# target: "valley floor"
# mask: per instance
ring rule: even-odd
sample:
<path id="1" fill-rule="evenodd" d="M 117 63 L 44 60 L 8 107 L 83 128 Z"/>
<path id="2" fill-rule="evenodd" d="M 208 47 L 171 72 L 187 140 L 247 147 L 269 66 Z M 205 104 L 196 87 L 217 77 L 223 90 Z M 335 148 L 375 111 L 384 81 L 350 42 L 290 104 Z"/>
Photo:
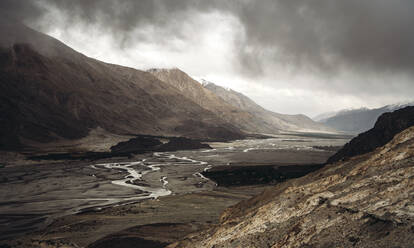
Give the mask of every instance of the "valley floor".
<path id="1" fill-rule="evenodd" d="M 215 171 L 233 166 L 239 168 L 270 167 L 275 168 L 292 165 L 322 164 L 333 152 L 331 146 L 339 146 L 347 141 L 342 139 L 334 140 L 284 136 L 272 139 L 235 141 L 231 143 L 215 143 L 210 145 L 215 149 L 144 155 L 139 155 L 128 162 L 122 161 L 132 172 L 119 167 L 119 159 L 94 162 L 58 162 L 54 164 L 14 166 L 1 169 L 3 177 L 0 182 L 2 222 L 0 228 L 3 234 L 0 247 L 127 247 L 131 244 L 141 244 L 141 247 L 163 247 L 182 238 L 188 234 L 202 229 L 207 225 L 218 223 L 221 213 L 228 207 L 258 194 L 271 185 L 260 183 L 261 178 L 249 185 L 243 185 L 227 187 L 218 186 L 198 173 L 210 167 Z M 156 193 L 159 188 L 172 193 L 155 199 L 139 189 L 143 187 L 151 188 Z M 133 178 L 134 174 L 139 179 L 126 186 L 118 184 Z M 145 200 L 136 200 L 142 196 Z"/>

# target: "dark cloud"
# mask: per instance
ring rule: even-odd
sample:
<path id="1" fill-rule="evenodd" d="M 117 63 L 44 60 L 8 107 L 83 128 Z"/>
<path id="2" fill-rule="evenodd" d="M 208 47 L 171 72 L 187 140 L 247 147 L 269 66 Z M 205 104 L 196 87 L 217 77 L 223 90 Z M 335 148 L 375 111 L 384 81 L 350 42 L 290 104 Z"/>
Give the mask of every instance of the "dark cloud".
<path id="1" fill-rule="evenodd" d="M 309 70 L 331 71 L 343 65 L 353 67 L 367 66 L 374 70 L 411 71 L 414 65 L 414 33 L 411 28 L 414 21 L 414 1 L 410 0 L 345 0 L 288 0 L 243 0 L 235 1 L 169 0 L 123 0 L 118 1 L 108 0 L 31 0 L 2 0 L 0 4 L 2 10 L 6 10 L 15 18 L 30 20 L 43 16 L 45 9 L 39 6 L 48 6 L 60 10 L 62 15 L 70 17 L 71 22 L 82 22 L 86 24 L 98 24 L 104 29 L 125 41 L 133 42 L 135 37 L 130 37 L 130 30 L 150 25 L 161 30 L 167 35 L 184 38 L 193 34 L 184 34 L 179 30 L 182 24 L 191 20 L 193 14 L 198 12 L 221 11 L 236 16 L 245 28 L 246 36 L 238 45 L 240 61 L 245 68 L 252 72 L 260 73 L 264 64 L 272 62 Z"/>
<path id="2" fill-rule="evenodd" d="M 315 68 L 325 70 L 335 69 L 344 64 L 351 67 L 369 66 L 371 69 L 412 71 L 414 63 L 414 32 L 412 28 L 414 21 L 414 1 L 406 0 L 389 1 L 385 0 L 367 0 L 363 1 L 355 0 L 332 0 L 328 1 L 316 0 L 296 0 L 280 1 L 263 1 L 251 2 L 240 7 L 236 12 L 246 29 L 246 41 L 245 46 L 250 46 L 259 51 L 265 49 L 276 52 L 271 56 L 276 60 L 281 60 L 303 68 Z M 241 54 L 250 57 L 256 55 L 247 53 Z"/>
<path id="3" fill-rule="evenodd" d="M 238 60 L 239 72 L 259 77 L 271 71 L 278 73 L 283 69 L 293 74 L 309 74 L 316 75 L 327 81 L 340 74 L 344 80 L 349 79 L 345 84 L 343 80 L 311 85 L 320 88 L 326 87 L 333 91 L 354 93 L 371 90 L 378 93 L 400 88 L 405 92 L 414 90 L 410 80 L 398 81 L 376 80 L 377 75 L 387 75 L 386 79 L 395 79 L 391 75 L 400 74 L 412 78 L 414 65 L 414 32 L 412 28 L 414 21 L 414 1 L 410 0 L 283 0 L 164 0 L 70 0 L 1 0 L 0 5 L 1 11 L 14 18 L 22 20 L 31 25 L 38 25 L 43 30 L 54 28 L 55 22 L 39 22 L 49 10 L 53 9 L 66 20 L 65 25 L 79 24 L 85 26 L 92 25 L 113 36 L 121 48 L 132 46 L 139 42 L 169 44 L 169 40 L 173 38 L 195 41 L 200 31 L 195 23 L 191 30 L 181 28 L 186 24 L 191 23 L 200 13 L 219 12 L 225 15 L 230 15 L 240 22 L 243 34 L 237 37 L 234 52 Z M 132 32 L 152 27 L 153 33 L 148 35 L 144 32 Z M 219 21 L 211 20 L 219 25 Z M 372 81 L 363 81 L 367 78 Z"/>
<path id="4" fill-rule="evenodd" d="M 45 12 L 42 8 L 33 1 L 21 0 L 0 0 L 0 16 L 20 21 L 35 21 Z"/>

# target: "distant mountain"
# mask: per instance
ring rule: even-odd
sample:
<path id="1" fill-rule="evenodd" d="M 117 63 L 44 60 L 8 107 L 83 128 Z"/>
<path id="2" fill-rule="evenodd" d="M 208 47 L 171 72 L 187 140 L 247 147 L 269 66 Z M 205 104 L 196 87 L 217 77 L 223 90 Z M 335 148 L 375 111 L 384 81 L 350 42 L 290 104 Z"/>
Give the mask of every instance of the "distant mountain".
<path id="1" fill-rule="evenodd" d="M 306 132 L 335 132 L 335 130 L 315 121 L 304 115 L 288 115 L 276 113 L 265 109 L 246 96 L 231 89 L 227 89 L 210 82 L 203 80 L 202 85 L 207 89 L 211 91 L 232 106 L 245 111 L 254 116 L 257 123 L 270 129 L 282 130 L 283 131 Z"/>
<path id="2" fill-rule="evenodd" d="M 205 139 L 231 139 L 244 137 L 240 130 L 222 119 L 212 112 L 195 104 L 174 87 L 159 80 L 150 73 L 116 65 L 104 63 L 81 54 L 53 38 L 33 30 L 21 24 L 7 20 L 0 20 L 0 103 L 0 149 L 14 149 L 62 140 L 74 140 L 87 136 L 90 130 L 99 127 L 110 133 L 119 134 L 143 134 L 177 136 Z"/>
<path id="3" fill-rule="evenodd" d="M 414 125 L 414 106 L 409 106 L 394 111 L 385 113 L 380 116 L 372 129 L 360 134 L 349 142 L 344 147 L 331 157 L 328 159 L 328 163 L 332 163 L 355 156 L 367 153 L 372 151 L 379 147 L 384 145 L 393 139 L 395 135 L 408 128 Z"/>
<path id="4" fill-rule="evenodd" d="M 414 106 L 414 102 L 409 103 L 405 103 L 389 105 L 379 108 L 371 109 L 367 108 L 363 108 L 350 110 L 343 110 L 336 112 L 327 113 L 314 117 L 313 119 L 328 126 L 337 130 L 349 133 L 356 134 L 367 131 L 373 127 L 377 119 L 381 114 L 403 108 L 409 106 Z"/>

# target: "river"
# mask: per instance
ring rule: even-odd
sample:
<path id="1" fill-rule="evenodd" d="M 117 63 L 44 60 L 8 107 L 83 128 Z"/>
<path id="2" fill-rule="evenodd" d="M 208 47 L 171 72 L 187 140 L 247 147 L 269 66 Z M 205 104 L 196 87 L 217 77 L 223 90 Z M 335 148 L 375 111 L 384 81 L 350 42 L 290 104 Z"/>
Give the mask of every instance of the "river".
<path id="1" fill-rule="evenodd" d="M 284 135 L 270 139 L 240 140 L 227 143 L 211 143 L 212 149 L 142 154 L 132 159 L 111 159 L 103 161 L 89 162 L 57 161 L 56 163 L 29 165 L 1 168 L 0 199 L 0 239 L 23 234 L 35 230 L 43 228 L 59 217 L 78 213 L 84 211 L 93 211 L 117 205 L 128 204 L 147 199 L 152 199 L 168 195 L 210 190 L 217 186 L 214 182 L 205 177 L 200 173 L 216 166 L 229 165 L 279 164 L 322 163 L 330 153 L 320 148 L 326 146 L 340 146 L 349 140 L 341 139 L 289 136 Z"/>

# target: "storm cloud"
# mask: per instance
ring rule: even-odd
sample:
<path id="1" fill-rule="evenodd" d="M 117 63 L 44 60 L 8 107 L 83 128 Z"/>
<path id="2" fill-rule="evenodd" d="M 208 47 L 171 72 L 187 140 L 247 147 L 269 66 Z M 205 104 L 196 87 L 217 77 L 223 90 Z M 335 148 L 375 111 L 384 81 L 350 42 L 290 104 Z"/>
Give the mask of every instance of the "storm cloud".
<path id="1" fill-rule="evenodd" d="M 231 34 L 232 49 L 228 51 L 234 58 L 231 62 L 236 75 L 251 82 L 260 82 L 265 86 L 277 90 L 290 89 L 294 92 L 324 92 L 344 96 L 353 96 L 362 100 L 357 104 L 364 104 L 362 98 L 366 99 L 366 105 L 373 105 L 398 100 L 399 94 L 405 101 L 414 91 L 414 85 L 412 81 L 414 73 L 414 33 L 411 28 L 414 21 L 414 1 L 410 0 L 345 0 L 231 0 L 227 1 L 179 0 L 144 0 L 136 1 L 90 0 L 86 1 L 78 0 L 2 0 L 0 4 L 0 9 L 10 17 L 21 20 L 31 26 L 46 32 L 59 27 L 62 33 L 71 26 L 76 25 L 85 28 L 92 26 L 113 39 L 121 50 L 144 43 L 158 43 L 165 47 L 174 46 L 171 39 L 195 44 L 202 31 L 200 27 L 200 15 L 213 13 L 212 19 L 203 19 L 203 22 L 210 22 L 218 26 L 223 23 L 216 18 L 228 16 L 237 22 L 238 31 Z M 181 68 L 191 73 L 192 68 Z M 373 102 L 375 98 L 387 99 Z"/>

